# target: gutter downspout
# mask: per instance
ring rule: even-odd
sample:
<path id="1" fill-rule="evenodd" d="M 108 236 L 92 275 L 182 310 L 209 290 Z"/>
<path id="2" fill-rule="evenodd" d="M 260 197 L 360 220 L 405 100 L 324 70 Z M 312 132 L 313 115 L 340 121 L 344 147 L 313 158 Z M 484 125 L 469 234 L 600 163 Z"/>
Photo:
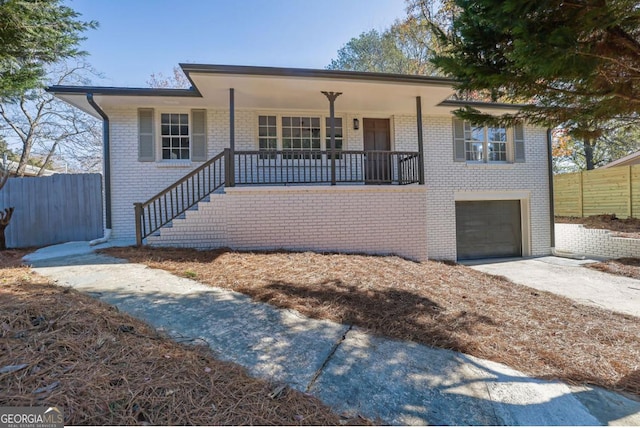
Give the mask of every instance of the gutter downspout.
<path id="1" fill-rule="evenodd" d="M 103 159 L 104 171 L 103 169 L 105 187 L 104 191 L 105 195 L 105 232 L 103 237 L 90 241 L 88 245 L 92 246 L 107 242 L 110 238 L 112 230 L 111 205 L 110 157 L 110 144 L 109 123 L 109 119 L 105 112 L 98 106 L 93 97 L 93 93 L 87 93 L 86 95 L 87 101 L 102 118 L 103 120 Z"/>
<path id="2" fill-rule="evenodd" d="M 580 260 L 584 260 L 586 257 L 580 254 L 576 254 L 568 251 L 560 250 L 556 250 L 555 245 L 555 216 L 554 197 L 553 174 L 552 136 L 552 131 L 550 127 L 547 130 L 548 170 L 549 199 L 550 219 L 550 246 L 551 254 L 558 257 Z"/>
<path id="3" fill-rule="evenodd" d="M 419 182 L 420 186 L 425 184 L 424 157 L 423 129 L 422 114 L 422 109 L 421 96 L 416 96 L 416 104 L 417 126 L 418 149 L 419 153 L 418 162 Z"/>
<path id="4" fill-rule="evenodd" d="M 553 174 L 552 144 L 552 132 L 551 128 L 547 128 L 547 143 L 548 157 L 547 161 L 548 165 L 549 207 L 550 211 L 549 213 L 550 217 L 550 245 L 552 254 L 555 254 L 555 219 L 554 215 L 555 211 L 554 202 Z"/>

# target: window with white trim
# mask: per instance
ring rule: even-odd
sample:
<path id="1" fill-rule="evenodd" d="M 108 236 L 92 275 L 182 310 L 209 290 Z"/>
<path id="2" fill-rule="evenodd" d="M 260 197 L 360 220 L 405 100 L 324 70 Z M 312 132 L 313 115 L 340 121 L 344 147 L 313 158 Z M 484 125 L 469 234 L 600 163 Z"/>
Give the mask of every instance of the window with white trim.
<path id="1" fill-rule="evenodd" d="M 189 115 L 185 113 L 161 113 L 160 117 L 160 121 L 162 160 L 190 160 L 190 154 Z"/>
<path id="2" fill-rule="evenodd" d="M 320 117 L 310 117 L 282 116 L 282 150 L 302 150 L 317 151 L 321 150 L 320 121 Z"/>
<path id="3" fill-rule="evenodd" d="M 276 116 L 259 116 L 258 146 L 259 151 L 277 151 L 277 120 Z M 261 153 L 259 157 L 261 159 L 271 159 L 275 158 L 275 153 Z"/>
<path id="4" fill-rule="evenodd" d="M 277 133 L 276 116 L 259 116 L 259 150 L 277 150 Z"/>
<path id="5" fill-rule="evenodd" d="M 258 115 L 258 150 L 263 151 L 287 150 L 296 151 L 313 151 L 330 150 L 330 118 L 314 116 L 294 116 Z M 343 117 L 335 117 L 335 150 L 342 150 L 344 146 L 343 127 Z M 324 126 L 320 125 L 324 119 Z M 304 157 L 309 158 L 311 154 Z M 338 153 L 337 158 L 341 158 Z M 316 157 L 320 155 L 312 155 Z"/>
<path id="6" fill-rule="evenodd" d="M 467 161 L 486 162 L 507 162 L 507 157 L 508 134 L 506 128 L 502 127 L 497 127 L 477 126 L 465 121 L 464 126 L 465 156 Z"/>

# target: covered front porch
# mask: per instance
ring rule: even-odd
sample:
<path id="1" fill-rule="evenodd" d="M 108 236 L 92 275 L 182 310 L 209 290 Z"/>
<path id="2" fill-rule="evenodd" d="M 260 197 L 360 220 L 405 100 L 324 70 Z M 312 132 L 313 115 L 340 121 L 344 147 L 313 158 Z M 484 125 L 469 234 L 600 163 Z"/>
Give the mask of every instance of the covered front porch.
<path id="1" fill-rule="evenodd" d="M 228 156 L 233 158 L 226 178 L 227 186 L 244 185 L 339 184 L 370 184 L 389 185 L 424 184 L 424 173 L 421 166 L 421 152 L 397 151 L 354 151 L 350 150 L 330 151 L 293 150 L 279 151 L 232 151 L 228 148 Z"/>
<path id="2" fill-rule="evenodd" d="M 411 85 L 391 93 L 386 85 L 370 82 L 355 81 L 310 79 L 304 76 L 245 75 L 241 73 L 223 79 L 215 73 L 198 74 L 197 68 L 188 75 L 197 81 L 199 89 L 218 102 L 228 93 L 229 130 L 228 157 L 226 186 L 244 185 L 335 184 L 368 184 L 391 185 L 424 184 L 422 88 Z M 406 136 L 407 124 L 403 124 L 403 133 L 401 137 L 393 135 L 393 118 L 397 115 L 412 117 L 411 136 Z M 246 137 L 246 114 L 240 121 L 240 130 L 236 136 L 237 115 L 243 116 L 248 110 L 257 115 L 251 118 L 257 135 Z M 237 87 L 225 88 L 229 83 Z"/>
<path id="3" fill-rule="evenodd" d="M 327 151 L 294 150 L 278 151 L 236 151 L 228 148 L 143 203 L 135 203 L 136 232 L 137 244 L 141 245 L 143 239 L 153 234 L 204 200 L 219 189 L 240 186 L 279 185 L 310 185 L 363 184 L 396 185 L 418 184 L 424 179 L 421 158 L 422 153 L 412 152 L 331 150 Z"/>
<path id="4" fill-rule="evenodd" d="M 424 115 L 450 115 L 450 108 L 440 104 L 452 94 L 452 82 L 447 79 L 418 76 L 407 76 L 322 70 L 284 69 L 279 68 L 181 64 L 182 68 L 204 99 L 209 100 L 207 107 L 228 110 L 229 136 L 226 170 L 226 186 L 247 185 L 335 184 L 421 185 L 425 183 L 423 120 Z M 255 114 L 253 128 L 257 133 L 246 138 L 246 111 Z M 410 118 L 394 136 L 394 117 Z"/>

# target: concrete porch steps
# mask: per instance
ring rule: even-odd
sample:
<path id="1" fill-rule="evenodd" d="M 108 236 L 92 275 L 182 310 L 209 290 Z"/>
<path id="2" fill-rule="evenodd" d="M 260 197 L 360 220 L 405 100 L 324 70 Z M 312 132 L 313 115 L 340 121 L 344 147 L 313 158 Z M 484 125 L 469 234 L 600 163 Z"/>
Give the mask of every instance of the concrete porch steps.
<path id="1" fill-rule="evenodd" d="M 206 198 L 151 236 L 146 239 L 147 244 L 155 246 L 165 246 L 199 248 L 213 248 L 222 246 L 225 234 L 224 211 L 224 194 L 216 193 Z"/>

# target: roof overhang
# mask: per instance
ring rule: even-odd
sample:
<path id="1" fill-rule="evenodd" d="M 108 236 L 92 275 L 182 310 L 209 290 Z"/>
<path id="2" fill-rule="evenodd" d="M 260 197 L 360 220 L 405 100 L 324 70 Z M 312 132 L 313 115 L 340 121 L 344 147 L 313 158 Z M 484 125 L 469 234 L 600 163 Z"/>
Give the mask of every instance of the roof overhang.
<path id="1" fill-rule="evenodd" d="M 328 101 L 321 91 L 341 92 L 335 103 L 336 113 L 381 114 L 399 114 L 416 115 L 416 97 L 421 97 L 423 115 L 448 115 L 457 108 L 470 104 L 481 110 L 499 114 L 516 110 L 518 106 L 484 103 L 463 103 L 449 100 L 454 90 L 454 80 L 436 77 L 330 70 L 191 64 L 180 64 L 192 85 L 192 89 L 173 89 L 53 86 L 47 89 L 59 98 L 94 116 L 99 117 L 87 100 L 86 94 L 91 93 L 99 106 L 106 111 L 121 107 L 157 107 L 229 109 L 229 89 L 234 88 L 234 102 L 236 110 L 324 111 L 328 109 Z"/>
<path id="2" fill-rule="evenodd" d="M 640 151 L 630 154 L 600 167 L 601 168 L 609 168 L 619 166 L 627 166 L 631 165 L 640 164 Z"/>
<path id="3" fill-rule="evenodd" d="M 203 99 L 196 89 L 170 89 L 103 87 L 93 86 L 52 86 L 46 89 L 58 98 L 99 119 L 102 118 L 88 102 L 87 94 L 92 94 L 96 102 L 102 107 L 116 107 L 131 105 L 140 106 L 160 104 L 176 104 L 191 105 L 190 100 Z M 168 100 L 178 100 L 174 102 Z"/>

